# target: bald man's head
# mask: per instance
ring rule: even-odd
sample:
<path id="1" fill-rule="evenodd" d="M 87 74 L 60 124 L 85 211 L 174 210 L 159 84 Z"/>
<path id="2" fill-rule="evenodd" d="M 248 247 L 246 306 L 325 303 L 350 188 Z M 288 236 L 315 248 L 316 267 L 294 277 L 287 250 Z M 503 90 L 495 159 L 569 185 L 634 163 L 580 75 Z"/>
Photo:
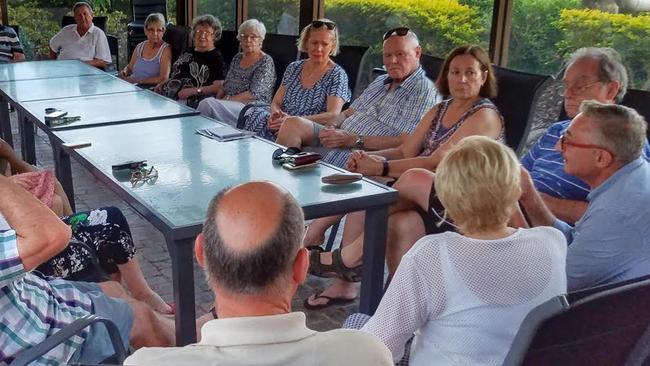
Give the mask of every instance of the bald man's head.
<path id="1" fill-rule="evenodd" d="M 295 199 L 284 189 L 270 182 L 249 182 L 220 192 L 210 203 L 203 228 L 206 271 L 209 279 L 218 283 L 220 287 L 233 293 L 254 294 L 265 292 L 269 286 L 276 284 L 277 280 L 291 276 L 293 260 L 301 244 L 304 227 L 304 219 L 302 211 Z"/>

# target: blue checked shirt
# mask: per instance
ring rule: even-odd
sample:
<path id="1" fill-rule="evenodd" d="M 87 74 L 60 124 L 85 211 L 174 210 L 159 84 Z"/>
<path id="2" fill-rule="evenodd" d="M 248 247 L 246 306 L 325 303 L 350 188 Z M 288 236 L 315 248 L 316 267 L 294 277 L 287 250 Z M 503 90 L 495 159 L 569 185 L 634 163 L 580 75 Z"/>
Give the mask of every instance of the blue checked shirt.
<path id="1" fill-rule="evenodd" d="M 442 99 L 434 85 L 425 75 L 424 69 L 420 68 L 392 90 L 389 90 L 391 80 L 388 75 L 382 75 L 375 79 L 351 105 L 350 108 L 354 109 L 354 113 L 341 124 L 340 128 L 357 135 L 368 136 L 397 136 L 407 133 L 412 133 L 423 115 Z M 325 155 L 324 161 L 337 166 L 343 167 L 348 159 L 351 149 L 333 149 Z"/>
<path id="2" fill-rule="evenodd" d="M 568 120 L 555 123 L 549 127 L 545 133 L 522 159 L 521 163 L 530 173 L 537 190 L 554 197 L 564 199 L 586 201 L 590 190 L 589 186 L 585 182 L 574 176 L 565 173 L 564 168 L 564 162 L 561 153 L 554 148 L 560 137 L 566 130 L 572 120 Z M 645 159 L 650 161 L 650 147 L 647 141 L 642 155 Z"/>
<path id="3" fill-rule="evenodd" d="M 46 279 L 34 273 L 25 271 L 18 252 L 15 230 L 0 231 L 0 365 L 7 365 L 13 361 L 13 356 L 19 351 L 41 342 L 78 318 L 92 313 L 92 304 L 90 298 L 76 289 L 68 281 L 50 278 Z M 39 357 L 33 364 L 38 365 L 54 365 L 67 364 L 86 339 L 87 331 L 77 336 L 73 336 L 67 341 L 53 349 L 44 356 Z"/>

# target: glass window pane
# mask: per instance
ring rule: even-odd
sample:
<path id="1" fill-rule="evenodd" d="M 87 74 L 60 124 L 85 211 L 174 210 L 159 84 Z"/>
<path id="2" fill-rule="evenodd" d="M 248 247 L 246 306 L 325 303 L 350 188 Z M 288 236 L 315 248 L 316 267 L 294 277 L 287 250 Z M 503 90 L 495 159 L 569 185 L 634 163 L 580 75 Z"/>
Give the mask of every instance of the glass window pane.
<path id="1" fill-rule="evenodd" d="M 554 74 L 561 70 L 563 61 L 573 52 L 580 47 L 593 46 L 613 47 L 621 54 L 630 72 L 630 83 L 633 88 L 650 89 L 649 73 L 650 69 L 650 3 L 635 1 L 620 2 L 620 7 L 617 2 L 604 0 L 590 1 L 593 7 L 584 7 L 584 1 L 578 0 L 514 0 L 511 39 L 509 49 L 508 67 L 531 72 Z"/>
<path id="2" fill-rule="evenodd" d="M 366 57 L 370 65 L 363 65 L 363 70 L 368 70 L 382 65 L 381 53 L 382 37 L 387 30 L 400 26 L 407 26 L 416 32 L 419 37 L 424 54 L 442 57 L 457 45 L 468 43 L 478 44 L 488 50 L 493 0 L 376 0 L 372 1 L 362 0 L 325 0 L 325 16 L 338 24 L 341 44 L 346 45 L 365 45 L 371 47 L 371 57 Z"/>
<path id="3" fill-rule="evenodd" d="M 210 0 L 199 0 L 197 6 L 197 15 L 210 14 L 218 18 L 221 22 L 224 30 L 236 30 L 236 0 L 222 0 L 218 1 Z"/>
<path id="4" fill-rule="evenodd" d="M 253 18 L 262 21 L 265 25 L 268 33 L 295 35 L 299 35 L 299 24 L 300 0 L 249 0 L 248 7 L 248 19 Z"/>

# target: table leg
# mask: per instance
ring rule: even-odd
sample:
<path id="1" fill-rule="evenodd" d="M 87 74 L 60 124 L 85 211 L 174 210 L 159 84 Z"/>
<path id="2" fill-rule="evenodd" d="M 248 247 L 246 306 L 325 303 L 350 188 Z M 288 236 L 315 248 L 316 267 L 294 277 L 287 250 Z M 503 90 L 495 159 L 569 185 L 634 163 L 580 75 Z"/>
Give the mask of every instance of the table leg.
<path id="1" fill-rule="evenodd" d="M 176 337 L 176 346 L 182 346 L 196 342 L 196 324 L 193 267 L 193 239 L 186 239 L 174 241 L 167 238 L 168 248 L 172 261 L 172 275 L 174 294 L 174 299 L 176 307 L 175 325 Z"/>
<path id="2" fill-rule="evenodd" d="M 9 108 L 6 99 L 0 97 L 0 121 L 1 127 L 0 125 L 1 130 L 0 132 L 3 139 L 13 147 L 13 140 L 11 128 Z"/>
<path id="3" fill-rule="evenodd" d="M 374 314 L 383 294 L 385 253 L 386 233 L 388 214 L 388 206 L 373 207 L 366 210 L 364 233 L 363 260 L 363 266 L 362 279 L 360 293 L 360 304 L 359 308 L 360 312 L 370 315 Z"/>
<path id="4" fill-rule="evenodd" d="M 35 165 L 36 163 L 35 141 L 35 137 L 34 126 L 23 114 L 17 111 L 17 115 L 18 119 L 19 129 L 21 140 L 21 147 L 23 160 L 30 164 Z"/>
<path id="5" fill-rule="evenodd" d="M 75 202 L 74 191 L 71 167 L 70 155 L 59 145 L 52 143 L 55 168 L 55 174 L 62 186 L 67 196 L 73 212 L 75 212 Z"/>

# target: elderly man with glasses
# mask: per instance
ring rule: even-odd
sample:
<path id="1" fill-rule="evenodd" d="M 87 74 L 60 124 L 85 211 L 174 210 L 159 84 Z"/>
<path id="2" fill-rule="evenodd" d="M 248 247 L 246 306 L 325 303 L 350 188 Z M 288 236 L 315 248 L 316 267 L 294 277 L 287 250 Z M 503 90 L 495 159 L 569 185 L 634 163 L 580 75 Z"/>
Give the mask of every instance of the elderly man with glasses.
<path id="1" fill-rule="evenodd" d="M 326 162 L 343 167 L 349 158 L 352 149 L 373 150 L 380 150 L 398 146 L 406 135 L 412 132 L 422 116 L 441 99 L 434 85 L 426 76 L 419 62 L 421 50 L 416 34 L 408 28 L 400 27 L 388 31 L 383 38 L 383 60 L 387 73 L 376 78 L 352 104 L 349 108 L 334 116 L 325 123 L 318 123 L 302 117 L 291 117 L 285 121 L 278 133 L 277 143 L 290 147 L 319 146 L 331 149 L 323 158 Z"/>
<path id="2" fill-rule="evenodd" d="M 603 104 L 596 101 L 586 101 L 581 104 L 579 112 L 560 137 L 555 147 L 561 154 L 564 160 L 564 169 L 567 174 L 576 176 L 586 183 L 591 190 L 587 197 L 589 202 L 585 213 L 573 227 L 558 219 L 552 214 L 535 188 L 529 174 L 523 169 L 522 192 L 520 202 L 534 226 L 553 226 L 563 231 L 569 244 L 567 255 L 567 270 L 568 290 L 574 290 L 631 279 L 650 274 L 650 225 L 646 213 L 650 204 L 650 163 L 641 156 L 646 140 L 647 124 L 643 117 L 631 108 L 613 104 Z"/>
<path id="3" fill-rule="evenodd" d="M 568 128 L 571 119 L 553 124 L 522 159 L 522 164 L 530 173 L 537 189 L 554 215 L 567 222 L 573 224 L 584 214 L 587 207 L 587 199 L 590 189 L 586 183 L 579 178 L 565 172 L 562 156 L 554 147 L 562 134 Z M 564 76 L 564 106 L 569 118 L 575 117 L 582 102 L 586 100 L 594 100 L 604 103 L 618 103 L 624 98 L 628 84 L 628 74 L 619 54 L 611 48 L 582 48 L 571 54 Z M 643 156 L 650 160 L 650 146 L 646 143 L 643 150 Z"/>

